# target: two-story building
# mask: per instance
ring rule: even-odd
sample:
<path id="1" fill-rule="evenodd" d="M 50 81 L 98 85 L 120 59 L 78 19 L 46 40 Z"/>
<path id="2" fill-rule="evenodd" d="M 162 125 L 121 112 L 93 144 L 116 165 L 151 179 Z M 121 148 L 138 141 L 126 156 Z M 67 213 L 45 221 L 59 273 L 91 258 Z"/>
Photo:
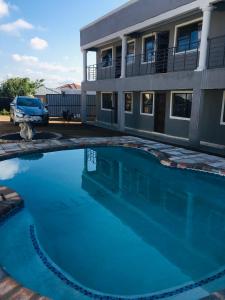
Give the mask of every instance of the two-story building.
<path id="1" fill-rule="evenodd" d="M 214 146 L 225 145 L 225 0 L 131 0 L 126 4 L 81 29 L 81 48 L 83 52 L 82 111 L 84 123 L 86 119 L 86 91 L 97 91 L 97 113 L 96 124 L 128 133 L 157 139 L 198 146 L 200 143 Z M 87 51 L 96 51 L 96 65 L 87 66 Z"/>

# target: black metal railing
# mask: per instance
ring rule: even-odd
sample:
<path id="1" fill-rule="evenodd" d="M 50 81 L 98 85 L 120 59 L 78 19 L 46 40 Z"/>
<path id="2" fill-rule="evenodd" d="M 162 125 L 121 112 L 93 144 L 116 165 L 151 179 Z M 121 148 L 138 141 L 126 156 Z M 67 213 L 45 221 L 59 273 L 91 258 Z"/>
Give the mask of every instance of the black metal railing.
<path id="1" fill-rule="evenodd" d="M 221 36 L 209 39 L 208 42 L 208 69 L 217 68 L 225 67 L 225 35 L 223 36 Z"/>
<path id="2" fill-rule="evenodd" d="M 119 78 L 121 74 L 121 59 L 116 59 L 118 60 L 113 60 L 111 61 L 107 64 L 104 62 L 97 64 L 88 66 L 87 69 L 87 80 L 90 81 L 102 80 L 115 78 Z"/>
<path id="3" fill-rule="evenodd" d="M 199 56 L 199 44 L 195 49 L 179 51 L 177 47 L 154 51 L 147 55 L 146 54 L 142 54 L 134 56 L 132 60 L 130 56 L 126 64 L 126 77 L 145 75 L 151 74 L 172 72 L 193 70 L 197 68 L 198 64 Z"/>
<path id="4" fill-rule="evenodd" d="M 148 53 L 132 56 L 130 55 L 126 57 L 126 77 L 136 76 L 159 73 L 163 73 L 179 71 L 192 70 L 196 69 L 198 65 L 199 55 L 199 42 L 195 47 L 195 49 L 191 49 L 181 50 L 176 47 L 154 51 Z M 88 81 L 102 80 L 106 79 L 119 78 L 121 74 L 121 59 L 119 59 L 110 62 L 110 65 L 106 66 L 105 63 L 106 62 L 93 65 L 87 67 L 87 77 Z"/>

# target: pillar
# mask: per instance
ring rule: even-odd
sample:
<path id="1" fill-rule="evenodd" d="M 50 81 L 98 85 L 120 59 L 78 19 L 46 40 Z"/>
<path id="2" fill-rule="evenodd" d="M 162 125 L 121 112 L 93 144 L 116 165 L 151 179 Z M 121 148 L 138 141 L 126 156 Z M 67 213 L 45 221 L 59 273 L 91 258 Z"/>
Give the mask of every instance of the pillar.
<path id="1" fill-rule="evenodd" d="M 121 65 L 121 78 L 125 78 L 126 76 L 126 64 L 127 48 L 127 38 L 125 35 L 121 37 L 122 41 L 122 50 Z"/>
<path id="2" fill-rule="evenodd" d="M 87 80 L 87 50 L 84 50 L 82 51 L 83 55 L 83 82 L 86 82 Z"/>
<path id="3" fill-rule="evenodd" d="M 200 46 L 199 51 L 200 51 L 199 58 L 199 64 L 197 70 L 198 71 L 202 71 L 206 69 L 207 65 L 207 61 L 208 45 L 208 41 L 210 26 L 211 18 L 213 7 L 208 4 L 202 7 L 203 14 L 203 18 L 202 29 Z"/>
<path id="4" fill-rule="evenodd" d="M 198 89 L 194 89 L 193 93 L 192 106 L 190 123 L 189 128 L 189 143 L 194 146 L 199 146 L 200 144 L 200 137 L 201 131 L 200 133 L 201 127 L 200 129 L 201 123 L 201 118 L 203 107 L 203 103 L 205 95 L 205 90 Z"/>
<path id="5" fill-rule="evenodd" d="M 82 123 L 85 123 L 87 120 L 87 93 L 86 91 L 82 89 L 81 96 L 81 117 Z"/>
<path id="6" fill-rule="evenodd" d="M 118 123 L 119 131 L 123 132 L 125 128 L 125 97 L 123 92 L 119 91 L 118 94 Z"/>

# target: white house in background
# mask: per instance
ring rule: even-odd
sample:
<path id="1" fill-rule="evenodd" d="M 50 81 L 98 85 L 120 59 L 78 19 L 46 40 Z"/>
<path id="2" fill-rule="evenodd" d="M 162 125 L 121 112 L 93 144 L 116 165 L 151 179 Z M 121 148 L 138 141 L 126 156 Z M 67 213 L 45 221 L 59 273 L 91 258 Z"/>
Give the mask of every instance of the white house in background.
<path id="1" fill-rule="evenodd" d="M 42 102 L 46 103 L 47 102 L 46 99 L 46 95 L 51 94 L 61 94 L 61 90 L 58 88 L 48 88 L 44 86 L 42 86 L 37 89 L 36 90 L 35 97 L 41 98 Z"/>
<path id="2" fill-rule="evenodd" d="M 66 84 L 59 87 L 56 89 L 62 90 L 60 91 L 66 94 L 77 94 L 77 92 L 81 90 L 81 84 L 79 83 L 72 83 L 70 84 Z"/>

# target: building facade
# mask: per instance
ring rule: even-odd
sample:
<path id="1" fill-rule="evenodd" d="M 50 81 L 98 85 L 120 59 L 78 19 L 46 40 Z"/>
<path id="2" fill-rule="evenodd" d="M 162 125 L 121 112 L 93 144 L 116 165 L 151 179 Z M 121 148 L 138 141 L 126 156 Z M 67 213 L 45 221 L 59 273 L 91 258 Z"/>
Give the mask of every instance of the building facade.
<path id="1" fill-rule="evenodd" d="M 126 4 L 81 29 L 81 48 L 83 52 L 83 56 L 82 109 L 83 120 L 86 121 L 86 95 L 88 91 L 95 91 L 97 95 L 97 115 L 96 124 L 128 133 L 161 140 L 197 146 L 201 143 L 214 146 L 225 145 L 225 0 L 131 0 Z M 87 51 L 96 51 L 96 65 L 87 66 Z"/>

